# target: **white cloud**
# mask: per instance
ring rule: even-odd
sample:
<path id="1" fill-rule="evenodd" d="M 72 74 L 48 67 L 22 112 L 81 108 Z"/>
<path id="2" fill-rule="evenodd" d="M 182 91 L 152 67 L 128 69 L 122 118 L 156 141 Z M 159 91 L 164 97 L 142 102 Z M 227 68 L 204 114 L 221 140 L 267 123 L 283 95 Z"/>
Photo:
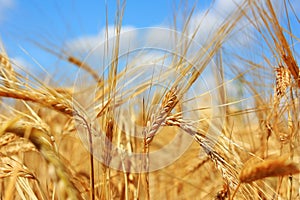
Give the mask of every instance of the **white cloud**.
<path id="1" fill-rule="evenodd" d="M 159 59 L 166 55 L 170 57 L 174 53 L 180 54 L 184 46 L 181 42 L 182 35 L 174 30 L 163 27 L 136 28 L 133 26 L 122 26 L 120 38 L 119 55 L 121 57 L 120 62 L 124 64 L 128 61 L 134 61 L 138 60 L 139 64 L 146 65 L 152 60 Z M 96 69 L 106 70 L 102 66 L 109 66 L 112 59 L 112 54 L 116 37 L 114 26 L 108 26 L 107 31 L 104 27 L 97 35 L 83 36 L 67 42 L 65 46 L 67 47 L 66 52 L 71 52 L 71 54 L 90 64 Z M 216 33 L 216 31 L 225 20 L 228 20 L 228 16 L 233 13 L 237 6 L 243 0 L 227 0 L 226 3 L 222 0 L 217 0 L 213 8 L 207 14 L 204 10 L 194 14 L 191 19 L 188 34 L 184 37 L 191 37 L 192 33 L 199 27 L 197 35 L 189 49 L 188 54 L 184 56 L 187 59 L 192 56 L 201 49 L 201 45 Z M 237 27 L 236 31 L 232 35 L 230 40 L 225 42 L 236 49 L 243 48 L 248 44 L 251 44 L 251 38 L 248 37 L 252 30 L 247 26 L 245 22 L 241 21 L 241 25 Z M 108 36 L 108 49 L 105 43 L 106 31 Z M 155 63 L 159 65 L 162 63 L 166 64 L 168 58 L 160 62 Z M 177 33 L 177 39 L 174 38 Z"/>
<path id="2" fill-rule="evenodd" d="M 112 25 L 107 28 L 107 35 L 106 32 L 106 28 L 104 28 L 100 31 L 98 35 L 94 35 L 84 36 L 68 41 L 66 45 L 68 50 L 79 53 L 86 53 L 86 52 L 94 49 L 95 50 L 99 50 L 100 47 L 104 47 L 104 43 L 107 39 L 109 41 L 108 43 L 109 47 L 115 43 L 116 36 L 115 29 Z M 135 31 L 134 27 L 130 26 L 122 26 L 121 31 L 121 41 L 120 46 L 122 47 L 130 45 L 133 45 L 135 40 Z"/>
<path id="3" fill-rule="evenodd" d="M 0 8 L 3 9 L 8 8 L 12 8 L 15 4 L 14 0 L 0 0 L 0 3 L 1 7 Z"/>
<path id="4" fill-rule="evenodd" d="M 137 49 L 146 48 L 153 48 L 170 51 L 170 52 L 179 53 L 182 49 L 182 45 L 180 39 L 182 35 L 175 31 L 162 26 L 160 27 L 136 28 L 132 26 L 122 26 L 120 41 L 120 55 L 128 53 L 126 52 L 131 52 Z M 191 18 L 188 34 L 184 37 L 191 37 L 195 30 L 199 27 L 197 34 L 189 50 L 189 54 L 192 54 L 200 49 L 200 45 L 204 43 L 212 37 L 220 26 L 237 7 L 243 0 L 217 0 L 212 10 L 210 10 L 207 14 L 205 10 L 197 13 Z M 113 51 L 115 40 L 115 28 L 109 25 L 107 33 L 109 40 L 108 44 L 109 48 L 106 47 L 104 42 L 106 34 L 106 29 L 104 28 L 100 31 L 98 35 L 83 36 L 68 42 L 65 46 L 67 46 L 67 52 L 71 52 L 79 55 L 85 58 L 88 56 L 90 61 L 92 55 L 97 55 L 98 60 L 105 55 L 106 59 L 111 58 L 111 52 Z M 242 27 L 237 27 L 238 31 L 237 30 L 233 37 L 232 44 L 239 44 L 244 45 L 250 42 L 246 34 L 251 32 L 250 28 L 247 28 L 246 23 L 242 23 L 244 29 L 239 29 Z M 177 38 L 175 41 L 175 34 L 177 34 Z"/>
<path id="5" fill-rule="evenodd" d="M 15 4 L 14 0 L 0 0 L 0 23 L 4 20 L 6 16 L 5 16 L 7 12 L 5 12 L 9 9 L 13 8 Z"/>
<path id="6" fill-rule="evenodd" d="M 217 0 L 219 1 L 216 1 L 215 7 L 216 11 L 221 13 L 222 14 L 229 14 L 234 11 L 234 10 L 238 8 L 237 6 L 238 6 L 239 4 L 240 6 L 243 1 L 244 0 L 225 0 L 227 1 L 221 0 Z"/>
<path id="7" fill-rule="evenodd" d="M 188 34 L 193 34 L 198 27 L 198 31 L 195 39 L 202 44 L 208 41 L 211 41 L 212 38 L 218 35 L 218 31 L 221 25 L 225 22 L 229 20 L 239 7 L 243 1 L 241 0 L 217 0 L 211 10 L 208 11 L 204 10 L 197 13 L 192 17 L 191 22 L 189 28 L 190 33 Z M 230 39 L 226 40 L 226 44 L 235 47 L 242 47 L 251 43 L 251 40 L 249 36 L 253 33 L 253 29 L 250 25 L 245 19 L 241 19 L 234 29 L 230 35 Z"/>

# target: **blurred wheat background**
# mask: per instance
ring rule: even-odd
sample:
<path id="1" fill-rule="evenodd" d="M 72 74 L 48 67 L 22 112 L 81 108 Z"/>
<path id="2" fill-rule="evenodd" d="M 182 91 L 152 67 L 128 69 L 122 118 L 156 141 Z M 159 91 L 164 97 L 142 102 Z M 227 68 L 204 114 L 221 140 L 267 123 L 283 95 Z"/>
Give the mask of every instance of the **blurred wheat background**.
<path id="1" fill-rule="evenodd" d="M 132 0 L 89 4 L 76 9 L 76 2 L 56 2 L 52 4 L 55 11 L 49 17 L 45 11 L 49 3 L 27 2 L 35 12 L 27 15 L 13 11 L 9 1 L 1 0 L 0 12 L 16 17 L 24 17 L 23 23 L 6 23 L 0 16 L 1 40 L 0 53 L 0 199 L 6 200 L 15 199 L 215 199 L 219 200 L 232 199 L 287 199 L 291 200 L 300 199 L 300 128 L 299 89 L 300 85 L 299 58 L 299 2 L 290 0 L 275 0 L 199 1 L 195 2 L 175 1 L 168 5 L 172 13 L 161 26 L 123 25 L 128 12 L 132 12 Z M 98 11 L 104 23 L 92 24 L 99 32 L 86 36 L 81 36 L 82 24 L 90 25 L 83 12 Z M 30 16 L 48 19 L 48 23 L 40 26 L 29 20 Z M 75 11 L 72 15 L 64 13 L 65 9 Z M 56 35 L 55 28 L 65 30 Z"/>

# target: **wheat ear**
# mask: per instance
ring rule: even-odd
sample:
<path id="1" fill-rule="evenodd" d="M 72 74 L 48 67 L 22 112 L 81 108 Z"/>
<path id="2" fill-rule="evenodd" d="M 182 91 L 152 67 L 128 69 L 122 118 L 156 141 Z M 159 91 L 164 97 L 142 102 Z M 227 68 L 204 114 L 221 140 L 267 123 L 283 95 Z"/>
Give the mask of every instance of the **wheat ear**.
<path id="1" fill-rule="evenodd" d="M 285 95 L 287 87 L 291 85 L 291 77 L 289 69 L 284 67 L 281 64 L 279 67 L 275 69 L 276 73 L 276 96 L 279 100 L 281 98 Z"/>
<path id="2" fill-rule="evenodd" d="M 150 124 L 147 128 L 149 129 L 144 132 L 145 138 L 145 145 L 146 145 L 150 144 L 159 128 L 165 121 L 168 116 L 172 110 L 176 105 L 178 103 L 177 92 L 178 94 L 178 89 L 176 86 L 167 92 L 162 102 L 161 107 L 157 116 L 153 118 L 155 119 L 150 121 L 148 124 Z"/>
<path id="3" fill-rule="evenodd" d="M 213 162 L 218 170 L 221 172 L 223 179 L 230 183 L 230 184 L 234 189 L 238 183 L 237 184 L 237 179 L 235 175 L 236 170 L 227 162 L 223 156 L 214 149 L 213 148 L 213 144 L 218 145 L 213 139 L 201 133 L 190 123 L 180 118 L 179 118 L 175 115 L 166 118 L 166 122 L 162 125 L 173 126 L 177 126 L 190 135 L 194 137 L 195 141 L 198 143 Z"/>
<path id="4" fill-rule="evenodd" d="M 250 160 L 244 167 L 241 172 L 239 178 L 241 183 L 248 183 L 261 179 L 268 177 L 283 176 L 295 174 L 300 172 L 300 167 L 298 166 L 299 164 L 293 162 L 288 159 L 288 156 L 282 156 L 275 158 L 271 158 L 261 161 L 258 162 L 254 160 Z"/>
<path id="5" fill-rule="evenodd" d="M 62 98 L 56 97 L 50 94 L 45 94 L 38 91 L 32 90 L 31 91 L 18 89 L 18 90 L 12 88 L 0 87 L 0 96 L 5 97 L 24 100 L 34 102 L 53 109 L 63 113 L 70 116 L 73 116 L 77 114 L 77 112 L 73 107 L 71 103 Z"/>

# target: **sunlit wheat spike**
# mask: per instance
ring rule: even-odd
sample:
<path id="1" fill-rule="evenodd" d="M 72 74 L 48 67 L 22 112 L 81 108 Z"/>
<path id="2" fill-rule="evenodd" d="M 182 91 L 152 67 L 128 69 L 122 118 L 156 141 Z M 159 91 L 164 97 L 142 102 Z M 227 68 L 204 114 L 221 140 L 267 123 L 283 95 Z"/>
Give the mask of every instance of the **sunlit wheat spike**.
<path id="1" fill-rule="evenodd" d="M 14 134 L 7 133 L 3 135 L 2 136 L 0 132 L 0 152 L 5 154 L 6 155 L 10 156 L 11 155 L 15 155 L 21 152 L 23 152 L 36 151 L 36 150 L 32 144 L 28 142 L 26 142 L 26 140 L 22 138 L 20 138 Z"/>
<path id="2" fill-rule="evenodd" d="M 240 182 L 244 183 L 248 183 L 261 179 L 268 177 L 284 176 L 299 173 L 300 169 L 299 164 L 296 163 L 289 160 L 287 156 L 283 156 L 275 158 L 271 158 L 261 161 L 255 160 L 251 160 L 245 165 L 240 174 Z"/>
<path id="3" fill-rule="evenodd" d="M 105 164 L 109 165 L 111 161 L 112 157 L 111 153 L 112 149 L 113 132 L 114 130 L 114 123 L 113 119 L 109 119 L 106 126 L 106 134 L 107 140 L 105 140 L 104 158 Z"/>
<path id="4" fill-rule="evenodd" d="M 58 96 L 54 96 L 50 94 L 43 94 L 42 92 L 38 91 L 21 90 L 17 90 L 5 87 L 0 87 L 0 95 L 1 97 L 5 97 L 17 99 L 34 102 L 53 109 L 65 114 L 71 116 L 75 115 L 77 112 L 73 107 L 71 102 L 64 98 Z"/>
<path id="5" fill-rule="evenodd" d="M 291 77 L 289 69 L 284 67 L 285 66 L 280 65 L 279 67 L 275 69 L 276 73 L 276 94 L 278 98 L 280 98 L 284 96 L 286 92 L 287 87 L 291 84 Z"/>
<path id="6" fill-rule="evenodd" d="M 3 45 L 1 41 L 0 42 L 0 62 L 1 66 L 9 70 L 13 70 L 8 56 Z"/>
<path id="7" fill-rule="evenodd" d="M 14 70 L 11 64 L 11 62 L 8 56 L 5 51 L 4 47 L 3 46 L 2 48 L 0 43 L 0 76 L 2 77 L 4 85 L 5 85 L 8 87 L 12 87 L 14 86 L 14 82 L 17 81 Z M 1 40 L 0 42 L 1 43 Z"/>
<path id="8" fill-rule="evenodd" d="M 162 102 L 161 107 L 157 116 L 155 117 L 153 122 L 152 123 L 150 122 L 149 130 L 145 131 L 146 141 L 145 139 L 145 144 L 149 144 L 153 139 L 155 134 L 158 130 L 161 125 L 166 121 L 166 119 L 170 113 L 176 105 L 178 101 L 177 95 L 178 91 L 178 87 L 175 86 L 168 91 L 164 97 L 163 101 Z"/>
<path id="9" fill-rule="evenodd" d="M 167 108 L 165 107 L 174 108 L 177 102 L 177 96 L 176 96 L 178 88 L 176 87 L 174 87 L 172 88 L 168 91 L 164 97 L 163 101 L 162 102 L 162 108 Z"/>
<path id="10" fill-rule="evenodd" d="M 0 61 L 1 67 L 5 67 L 4 68 L 12 70 L 12 66 L 11 65 L 8 57 L 4 53 L 0 52 Z"/>

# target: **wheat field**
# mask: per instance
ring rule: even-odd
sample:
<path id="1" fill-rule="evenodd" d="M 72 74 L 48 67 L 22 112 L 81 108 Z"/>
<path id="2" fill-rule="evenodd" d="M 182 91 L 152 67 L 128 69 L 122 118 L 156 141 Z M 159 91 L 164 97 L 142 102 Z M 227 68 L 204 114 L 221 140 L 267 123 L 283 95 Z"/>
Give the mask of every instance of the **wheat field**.
<path id="1" fill-rule="evenodd" d="M 299 31 L 295 26 L 299 26 L 298 1 L 282 0 L 243 0 L 234 2 L 234 10 L 228 13 L 218 13 L 223 17 L 211 24 L 210 31 L 204 30 L 210 22 L 216 4 L 226 2 L 212 1 L 207 9 L 198 14 L 200 1 L 187 5 L 183 1 L 177 4 L 170 25 L 165 27 L 129 28 L 121 23 L 126 17 L 126 1 L 117 1 L 113 25 L 106 23 L 103 33 L 103 40 L 96 43 L 80 41 L 75 44 L 60 40 L 61 46 L 51 42 L 46 33 L 41 30 L 39 34 L 46 36 L 29 40 L 41 52 L 46 53 L 57 61 L 52 70 L 40 64 L 33 52 L 24 51 L 36 68 L 29 68 L 11 57 L 6 49 L 6 40 L 1 41 L 0 57 L 0 199 L 6 200 L 19 199 L 127 199 L 201 199 L 230 200 L 234 199 L 265 200 L 300 200 L 300 106 L 299 101 L 300 75 L 298 63 L 299 57 Z"/>

